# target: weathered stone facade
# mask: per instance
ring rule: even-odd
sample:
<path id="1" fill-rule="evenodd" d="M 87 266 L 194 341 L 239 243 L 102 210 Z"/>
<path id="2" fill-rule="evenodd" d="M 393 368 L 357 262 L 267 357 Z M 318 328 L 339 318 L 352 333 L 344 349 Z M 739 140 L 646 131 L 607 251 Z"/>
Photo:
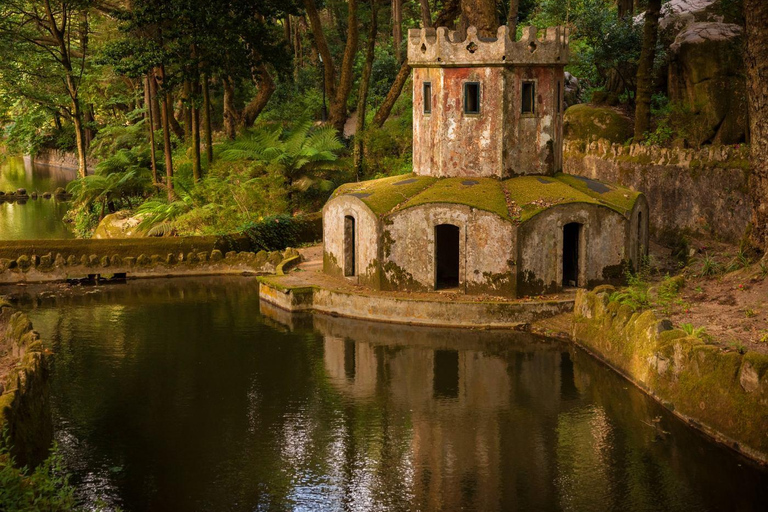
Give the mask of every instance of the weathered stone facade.
<path id="1" fill-rule="evenodd" d="M 562 174 L 563 68 L 568 60 L 568 34 L 564 28 L 550 28 L 540 35 L 530 26 L 520 41 L 509 40 L 506 27 L 500 27 L 496 39 L 480 39 L 470 26 L 465 41 L 443 28 L 410 31 L 408 54 L 414 73 L 414 173 L 341 186 L 324 207 L 324 271 L 378 290 L 402 290 L 420 292 L 447 289 L 470 294 L 516 297 L 554 292 L 568 286 L 589 286 L 620 280 L 627 265 L 637 265 L 648 247 L 648 204 L 640 193 L 596 181 Z"/>

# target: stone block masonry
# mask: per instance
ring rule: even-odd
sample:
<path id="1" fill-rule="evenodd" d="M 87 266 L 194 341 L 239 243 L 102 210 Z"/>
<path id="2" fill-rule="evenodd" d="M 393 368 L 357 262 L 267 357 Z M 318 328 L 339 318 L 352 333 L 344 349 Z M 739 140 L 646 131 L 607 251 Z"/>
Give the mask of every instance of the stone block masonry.
<path id="1" fill-rule="evenodd" d="M 590 292 L 578 290 L 574 308 L 573 338 L 578 344 L 607 363 L 656 399 L 678 416 L 717 440 L 762 463 L 768 463 L 768 355 L 751 352 L 742 353 L 706 343 L 678 329 L 673 329 L 670 320 L 659 319 L 653 311 L 634 311 L 628 306 L 608 300 L 613 287 L 603 286 Z"/>
<path id="2" fill-rule="evenodd" d="M 46 458 L 53 438 L 53 431 L 49 401 L 48 374 L 48 363 L 38 334 L 32 329 L 32 325 L 26 315 L 0 300 L 0 430 L 7 430 L 8 438 L 11 444 L 11 453 L 19 466 L 34 466 Z"/>
<path id="3" fill-rule="evenodd" d="M 651 214 L 650 227 L 652 236 L 660 240 L 683 233 L 707 235 L 728 242 L 738 242 L 744 235 L 750 219 L 748 146 L 710 146 L 699 149 L 670 149 L 637 145 L 612 144 L 604 140 L 594 141 L 570 140 L 565 143 L 564 171 L 570 174 L 616 183 L 642 192 L 648 200 Z"/>

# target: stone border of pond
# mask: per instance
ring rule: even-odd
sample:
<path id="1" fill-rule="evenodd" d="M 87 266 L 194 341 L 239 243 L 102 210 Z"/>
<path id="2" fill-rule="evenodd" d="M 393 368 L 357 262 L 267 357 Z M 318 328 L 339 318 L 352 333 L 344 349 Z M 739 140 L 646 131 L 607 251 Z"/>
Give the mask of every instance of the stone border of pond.
<path id="1" fill-rule="evenodd" d="M 395 292 L 383 292 L 366 289 L 358 286 L 346 287 L 344 283 L 315 272 L 299 272 L 281 276 L 262 276 L 258 278 L 260 300 L 290 312 L 316 312 L 337 316 L 399 324 L 465 328 L 525 329 L 534 321 L 572 311 L 575 298 L 567 295 L 545 298 L 507 300 L 500 298 L 478 296 L 474 297 L 440 293 L 426 294 L 406 294 Z"/>
<path id="2" fill-rule="evenodd" d="M 12 455 L 18 466 L 35 466 L 46 458 L 53 439 L 53 429 L 50 411 L 48 375 L 48 359 L 38 333 L 34 330 L 29 318 L 6 302 L 0 300 L 0 430 L 7 429 L 7 433 Z"/>
<path id="3" fill-rule="evenodd" d="M 715 440 L 764 465 L 768 463 L 768 355 L 748 351 L 744 353 L 710 344 L 673 326 L 670 321 L 649 310 L 634 310 L 628 306 L 608 299 L 615 288 L 605 285 L 591 291 L 579 290 L 576 295 L 573 317 L 569 323 L 556 318 L 551 322 L 544 320 L 538 327 L 551 327 L 558 331 L 568 328 L 571 340 L 622 375 L 687 423 Z"/>
<path id="4" fill-rule="evenodd" d="M 150 253 L 141 253 L 137 256 L 122 256 L 118 254 L 82 254 L 79 258 L 72 253 L 66 257 L 61 253 L 47 253 L 42 256 L 22 254 L 15 259 L 0 258 L 0 284 L 20 284 L 66 282 L 73 284 L 94 284 L 106 281 L 160 277 L 170 277 L 239 274 L 269 274 L 279 272 L 301 259 L 296 249 L 288 248 L 284 251 L 259 252 L 241 251 L 230 251 L 223 253 L 218 249 L 207 251 L 169 252 L 164 254 Z"/>

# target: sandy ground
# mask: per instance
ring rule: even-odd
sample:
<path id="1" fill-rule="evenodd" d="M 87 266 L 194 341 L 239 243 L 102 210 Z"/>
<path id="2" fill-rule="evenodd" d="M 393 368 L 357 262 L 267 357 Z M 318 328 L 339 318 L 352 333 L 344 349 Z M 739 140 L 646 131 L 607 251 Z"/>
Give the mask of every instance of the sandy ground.
<path id="1" fill-rule="evenodd" d="M 768 256 L 759 261 L 753 256 L 746 267 L 738 258 L 739 247 L 707 240 L 692 240 L 690 244 L 688 263 L 683 268 L 671 257 L 670 250 L 659 246 L 652 247 L 652 266 L 655 272 L 654 280 L 660 282 L 667 275 L 684 275 L 685 283 L 676 300 L 664 311 L 676 326 L 688 324 L 705 330 L 703 334 L 707 341 L 740 351 L 751 350 L 768 354 Z M 715 264 L 714 275 L 702 275 L 707 258 Z"/>

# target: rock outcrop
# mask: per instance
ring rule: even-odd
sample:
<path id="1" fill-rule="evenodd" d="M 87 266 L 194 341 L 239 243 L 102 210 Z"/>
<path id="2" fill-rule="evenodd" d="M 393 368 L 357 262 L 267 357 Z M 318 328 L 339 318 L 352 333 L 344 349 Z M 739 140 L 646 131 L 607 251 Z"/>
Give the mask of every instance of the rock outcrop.
<path id="1" fill-rule="evenodd" d="M 565 139 L 586 141 L 590 142 L 603 139 L 615 143 L 623 143 L 633 136 L 633 126 L 631 120 L 624 115 L 621 111 L 615 108 L 590 104 L 578 104 L 567 109 L 564 115 L 563 131 Z"/>

